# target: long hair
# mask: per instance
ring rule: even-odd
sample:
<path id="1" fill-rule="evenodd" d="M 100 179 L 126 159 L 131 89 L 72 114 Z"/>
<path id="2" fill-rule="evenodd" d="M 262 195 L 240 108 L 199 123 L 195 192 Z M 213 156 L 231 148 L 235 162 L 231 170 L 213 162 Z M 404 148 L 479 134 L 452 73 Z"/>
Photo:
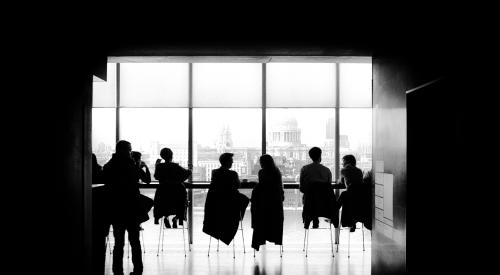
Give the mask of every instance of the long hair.
<path id="1" fill-rule="evenodd" d="M 269 154 L 265 154 L 260 157 L 260 164 L 262 168 L 262 169 L 267 170 L 273 171 L 275 170 L 279 172 L 278 168 L 277 168 L 273 159 L 272 156 L 268 155 Z"/>

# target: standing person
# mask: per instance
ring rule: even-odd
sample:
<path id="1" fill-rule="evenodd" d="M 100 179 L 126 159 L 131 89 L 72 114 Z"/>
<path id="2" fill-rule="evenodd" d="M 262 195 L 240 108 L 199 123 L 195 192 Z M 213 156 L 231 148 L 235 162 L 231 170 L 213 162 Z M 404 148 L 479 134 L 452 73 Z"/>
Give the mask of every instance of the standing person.
<path id="1" fill-rule="evenodd" d="M 282 245 L 284 215 L 283 210 L 284 193 L 281 173 L 276 166 L 272 157 L 267 154 L 260 156 L 260 162 L 261 168 L 258 173 L 258 183 L 253 189 L 251 197 L 251 222 L 253 230 L 252 243 L 252 248 L 258 251 L 260 246 L 264 244 L 268 241 L 273 242 L 277 245 Z"/>
<path id="2" fill-rule="evenodd" d="M 243 217 L 249 201 L 247 197 L 239 192 L 240 182 L 237 172 L 230 170 L 233 163 L 233 153 L 224 153 L 220 155 L 219 160 L 221 167 L 212 171 L 212 176 L 210 185 L 205 204 L 205 208 L 203 226 L 203 232 L 215 238 L 220 240 L 229 245 L 237 232 L 240 221 Z"/>
<path id="3" fill-rule="evenodd" d="M 121 140 L 116 143 L 116 150 L 109 162 L 104 165 L 103 170 L 103 178 L 109 193 L 110 205 L 110 216 L 115 242 L 113 253 L 113 259 L 112 270 L 114 274 L 123 274 L 123 258 L 125 231 L 127 231 L 132 253 L 132 262 L 135 270 L 131 274 L 142 274 L 143 268 L 141 246 L 139 237 L 140 227 L 138 208 L 140 208 L 140 201 L 139 180 L 142 174 L 140 169 L 136 165 L 131 157 L 131 144 L 127 141 Z"/>
<path id="4" fill-rule="evenodd" d="M 309 224 L 312 219 L 313 223 L 313 228 L 319 228 L 319 212 L 324 212 L 328 213 L 328 218 L 332 217 L 330 210 L 331 204 L 335 205 L 336 202 L 334 196 L 332 201 L 331 195 L 333 195 L 333 191 L 331 187 L 332 177 L 331 170 L 321 164 L 321 156 L 322 152 L 320 148 L 314 147 L 309 150 L 309 156 L 313 162 L 302 167 L 300 174 L 300 181 L 299 188 L 302 193 L 304 193 L 303 200 L 304 205 L 303 216 L 304 224 L 305 228 L 309 228 Z M 326 201 L 319 201 L 315 199 L 317 193 L 322 193 L 317 189 L 324 189 L 323 198 Z M 336 223 L 332 219 L 331 222 Z"/>
<path id="5" fill-rule="evenodd" d="M 185 213 L 187 202 L 187 193 L 183 182 L 191 176 L 191 171 L 184 168 L 178 164 L 172 162 L 173 156 L 172 150 L 168 148 L 163 148 L 160 153 L 161 158 L 166 162 L 162 163 L 160 158 L 156 161 L 154 177 L 159 181 L 159 186 L 155 192 L 154 203 L 154 216 L 155 224 L 158 224 L 159 219 L 164 216 L 164 223 L 167 228 L 172 228 L 167 216 L 174 215 L 176 216 L 172 219 L 173 227 L 177 229 L 177 220 L 182 226 L 185 219 Z"/>
<path id="6" fill-rule="evenodd" d="M 151 180 L 151 175 L 148 167 L 141 159 L 142 155 L 141 153 L 136 151 L 132 151 L 131 154 L 132 159 L 133 159 L 135 164 L 140 170 L 140 178 L 143 183 L 150 184 Z"/>

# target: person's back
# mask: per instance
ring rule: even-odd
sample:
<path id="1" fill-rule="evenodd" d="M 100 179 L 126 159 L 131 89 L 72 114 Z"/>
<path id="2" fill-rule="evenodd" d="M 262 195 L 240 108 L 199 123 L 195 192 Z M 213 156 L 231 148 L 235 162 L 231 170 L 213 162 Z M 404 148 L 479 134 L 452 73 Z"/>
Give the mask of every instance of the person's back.
<path id="1" fill-rule="evenodd" d="M 300 183 L 300 189 L 303 193 L 307 188 L 313 187 L 312 184 L 321 182 L 324 183 L 331 183 L 332 179 L 332 175 L 330 169 L 319 163 L 314 162 L 304 166 L 301 170 Z"/>
<path id="2" fill-rule="evenodd" d="M 281 173 L 275 165 L 274 161 L 270 155 L 264 154 L 260 159 L 262 169 L 258 173 L 258 182 L 252 190 L 251 201 L 251 213 L 252 217 L 251 221 L 253 230 L 252 245 L 254 249 L 259 250 L 259 246 L 264 244 L 268 241 L 273 242 L 278 245 L 282 245 L 283 223 L 284 218 L 283 209 L 284 192 Z"/>
<path id="3" fill-rule="evenodd" d="M 231 242 L 238 229 L 238 225 L 245 212 L 249 199 L 238 191 L 240 184 L 238 174 L 234 171 L 228 170 L 231 168 L 233 161 L 231 153 L 223 153 L 219 158 L 222 167 L 212 170 L 212 176 L 209 189 L 205 203 L 203 227 L 203 232 L 228 244 Z"/>
<path id="4" fill-rule="evenodd" d="M 238 189 L 240 184 L 237 173 L 224 167 L 217 168 L 212 171 L 212 176 L 211 180 L 210 189 L 211 190 L 223 193 L 230 193 Z"/>
<path id="5" fill-rule="evenodd" d="M 191 171 L 183 168 L 179 164 L 172 162 L 173 156 L 172 150 L 168 148 L 164 148 L 160 151 L 160 155 L 165 161 L 163 164 L 159 158 L 156 163 L 154 176 L 159 182 L 159 187 L 156 189 L 154 202 L 155 206 L 154 210 L 155 224 L 158 224 L 161 217 L 165 217 L 164 222 L 167 228 L 171 227 L 168 216 L 172 215 L 176 215 L 172 220 L 174 228 L 177 228 L 177 220 L 179 220 L 182 226 L 185 215 L 185 208 L 187 204 L 187 193 L 183 182 L 191 175 Z"/>
<path id="6" fill-rule="evenodd" d="M 319 228 L 319 222 L 318 215 L 321 213 L 328 213 L 323 215 L 327 215 L 331 220 L 333 216 L 333 210 L 328 209 L 330 206 L 335 204 L 335 199 L 331 187 L 332 175 L 330 169 L 329 169 L 321 164 L 321 149 L 317 147 L 314 147 L 309 150 L 309 156 L 313 162 L 301 168 L 299 190 L 304 193 L 303 200 L 304 205 L 303 216 L 305 227 L 309 227 L 310 218 L 313 222 L 313 228 Z M 315 201 L 319 198 L 322 198 L 323 202 Z"/>

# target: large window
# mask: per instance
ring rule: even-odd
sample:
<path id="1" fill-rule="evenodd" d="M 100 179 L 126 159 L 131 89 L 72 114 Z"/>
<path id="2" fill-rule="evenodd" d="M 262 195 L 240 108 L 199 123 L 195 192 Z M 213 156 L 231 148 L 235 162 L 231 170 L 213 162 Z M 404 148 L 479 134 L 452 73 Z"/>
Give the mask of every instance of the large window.
<path id="1" fill-rule="evenodd" d="M 193 115 L 193 123 L 194 127 L 193 132 L 193 161 L 194 165 L 193 176 L 193 180 L 198 181 L 210 181 L 212 170 L 220 167 L 219 159 L 220 153 L 229 152 L 234 154 L 232 170 L 238 172 L 240 179 L 247 179 L 254 182 L 257 178 L 257 174 L 260 167 L 258 160 L 261 154 L 261 134 L 262 130 L 261 123 L 261 109 L 221 108 L 204 108 L 202 109 L 195 109 Z"/>
<path id="2" fill-rule="evenodd" d="M 347 153 L 355 155 L 359 167 L 364 170 L 371 169 L 372 127 L 371 63 L 319 63 L 313 63 L 185 63 L 108 63 L 107 81 L 94 82 L 92 137 L 92 147 L 101 165 L 107 162 L 113 153 L 116 141 L 122 139 L 130 141 L 133 149 L 142 153 L 143 159 L 154 173 L 154 164 L 162 148 L 169 147 L 174 151 L 174 161 L 187 168 L 192 163 L 194 183 L 209 182 L 212 170 L 220 166 L 218 158 L 221 153 L 230 152 L 234 154 L 233 170 L 237 171 L 241 179 L 256 180 L 260 167 L 258 159 L 265 152 L 273 156 L 286 182 L 297 182 L 301 167 L 310 162 L 308 150 L 315 145 L 323 150 L 322 163 L 330 169 L 336 179 L 339 168 L 337 160 Z"/>

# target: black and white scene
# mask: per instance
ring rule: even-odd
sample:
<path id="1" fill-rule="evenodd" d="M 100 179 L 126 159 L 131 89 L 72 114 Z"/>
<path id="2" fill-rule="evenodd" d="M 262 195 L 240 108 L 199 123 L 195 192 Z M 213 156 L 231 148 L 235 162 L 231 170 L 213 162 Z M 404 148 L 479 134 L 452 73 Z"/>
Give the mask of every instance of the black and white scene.
<path id="1" fill-rule="evenodd" d="M 482 124 L 495 125 L 494 115 L 482 115 L 474 109 L 488 101 L 484 95 L 493 91 L 489 84 L 493 79 L 483 67 L 471 64 L 470 53 L 458 51 L 459 39 L 427 22 L 422 13 L 412 27 L 396 31 L 398 21 L 356 29 L 328 19 L 306 31 L 296 22 L 289 26 L 260 24 L 242 27 L 234 32 L 213 30 L 196 20 L 199 29 L 177 28 L 175 24 L 150 29 L 115 21 L 111 24 L 93 24 L 91 19 L 85 29 L 62 33 L 51 54 L 40 55 L 52 68 L 26 66 L 22 76 L 44 71 L 52 76 L 31 84 L 48 83 L 50 87 L 31 90 L 44 99 L 43 111 L 28 116 L 27 124 L 17 123 L 30 132 L 29 152 L 38 162 L 22 165 L 22 173 L 10 173 L 51 193 L 47 195 L 26 188 L 11 207 L 27 207 L 16 213 L 28 224 L 22 226 L 24 244 L 18 244 L 19 269 L 31 267 L 48 274 L 104 275 L 225 274 L 246 275 L 269 274 L 326 274 L 351 275 L 412 274 L 454 274 L 459 271 L 484 274 L 486 268 L 479 259 L 491 255 L 472 245 L 487 243 L 496 236 L 494 201 L 486 198 L 484 186 L 496 185 L 494 167 L 480 155 L 495 146 L 483 140 Z M 492 173 L 493 179 L 484 182 L 480 177 Z M 36 56 L 30 56 L 33 66 L 39 62 Z M 37 202 L 26 206 L 25 201 Z"/>

